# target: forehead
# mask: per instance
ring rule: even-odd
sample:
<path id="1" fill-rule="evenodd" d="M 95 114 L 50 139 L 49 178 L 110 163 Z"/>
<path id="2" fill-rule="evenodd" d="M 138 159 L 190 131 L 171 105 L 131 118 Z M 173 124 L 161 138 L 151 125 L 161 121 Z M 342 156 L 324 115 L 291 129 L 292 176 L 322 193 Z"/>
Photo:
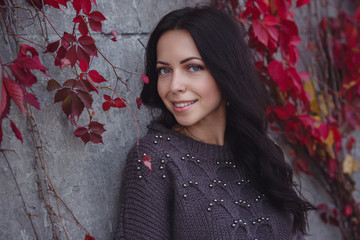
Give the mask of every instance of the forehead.
<path id="1" fill-rule="evenodd" d="M 201 57 L 195 44 L 192 37 L 188 31 L 184 30 L 171 30 L 164 33 L 160 38 L 157 44 L 157 54 L 158 60 L 174 60 L 183 59 L 192 56 Z"/>

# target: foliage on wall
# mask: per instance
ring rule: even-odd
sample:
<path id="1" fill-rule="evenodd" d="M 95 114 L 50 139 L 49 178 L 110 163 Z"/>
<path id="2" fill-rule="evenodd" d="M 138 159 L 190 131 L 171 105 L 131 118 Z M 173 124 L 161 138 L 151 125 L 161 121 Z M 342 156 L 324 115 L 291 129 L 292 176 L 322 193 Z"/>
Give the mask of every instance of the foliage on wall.
<path id="1" fill-rule="evenodd" d="M 349 134 L 360 126 L 360 5 L 354 1 L 350 3 L 356 10 L 351 14 L 344 12 L 343 7 L 344 1 L 339 1 L 340 5 L 336 6 L 324 1 L 296 0 L 296 8 L 302 8 L 293 12 L 292 0 L 249 0 L 241 4 L 236 0 L 213 0 L 211 4 L 218 8 L 225 9 L 235 16 L 239 22 L 243 23 L 248 29 L 248 42 L 256 56 L 256 64 L 260 77 L 266 84 L 271 94 L 273 102 L 267 109 L 267 114 L 271 124 L 272 130 L 280 132 L 292 147 L 293 164 L 295 171 L 309 175 L 317 180 L 332 199 L 332 204 L 324 203 L 317 206 L 321 219 L 325 222 L 340 228 L 343 239 L 360 239 L 360 208 L 353 195 L 355 183 L 350 174 L 360 169 L 360 164 L 352 155 L 355 139 Z M 298 16 L 305 29 L 305 33 L 300 37 L 298 25 L 295 20 Z M 328 10 L 336 11 L 337 16 L 331 17 Z M 305 71 L 298 71 L 300 60 Z M 303 42 L 302 52 L 298 49 Z"/>

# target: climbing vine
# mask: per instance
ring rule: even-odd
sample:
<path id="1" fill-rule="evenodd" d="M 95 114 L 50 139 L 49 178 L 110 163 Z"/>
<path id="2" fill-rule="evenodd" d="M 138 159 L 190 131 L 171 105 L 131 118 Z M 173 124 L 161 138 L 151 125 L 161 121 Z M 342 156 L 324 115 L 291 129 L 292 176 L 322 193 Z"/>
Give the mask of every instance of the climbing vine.
<path id="1" fill-rule="evenodd" d="M 102 27 L 107 18 L 97 8 L 96 0 L 27 0 L 23 2 L 12 0 L 0 0 L 0 9 L 3 31 L 18 50 L 18 54 L 9 62 L 4 62 L 4 58 L 0 57 L 1 75 L 0 134 L 0 143 L 5 140 L 3 134 L 3 125 L 4 119 L 9 118 L 10 106 L 15 104 L 26 117 L 36 152 L 34 160 L 34 167 L 36 172 L 38 189 L 51 223 L 54 239 L 60 239 L 60 232 L 64 233 L 66 239 L 72 239 L 65 226 L 65 221 L 71 221 L 85 231 L 85 240 L 95 239 L 80 223 L 71 210 L 57 193 L 51 179 L 48 174 L 45 147 L 33 112 L 33 108 L 40 110 L 41 106 L 36 96 L 31 89 L 38 81 L 39 71 L 47 81 L 47 90 L 54 93 L 54 103 L 61 103 L 61 109 L 74 127 L 74 135 L 79 138 L 86 144 L 90 142 L 95 144 L 103 143 L 102 135 L 106 130 L 103 123 L 93 120 L 94 115 L 107 111 L 111 108 L 121 109 L 126 108 L 131 114 L 136 125 L 138 139 L 139 135 L 138 121 L 128 102 L 134 100 L 140 110 L 142 102 L 140 98 L 136 95 L 120 77 L 118 71 L 140 76 L 145 85 L 149 81 L 146 75 L 131 72 L 116 66 L 108 59 L 97 44 L 93 34 L 100 34 L 115 42 L 117 41 L 117 33 L 114 29 L 108 33 L 103 32 Z M 22 24 L 16 21 L 17 17 L 25 13 L 31 15 L 30 24 L 35 24 L 41 29 L 42 37 L 36 41 L 27 39 L 25 35 L 18 34 L 17 27 Z M 63 12 L 67 7 L 68 22 L 63 22 L 64 25 L 72 25 L 72 32 L 59 32 L 58 26 L 51 22 L 46 13 L 50 7 Z M 92 65 L 94 58 L 100 58 L 110 66 L 116 80 L 113 86 Z M 71 78 L 63 79 L 65 74 L 54 78 L 48 70 L 52 66 L 58 67 L 63 71 L 71 72 Z M 32 219 L 36 214 L 31 213 L 22 197 L 25 208 L 24 209 L 30 221 L 36 240 L 38 235 Z M 23 135 L 13 121 L 9 120 L 12 133 L 23 143 Z M 95 93 L 103 96 L 102 109 L 96 111 L 93 107 Z M 7 152 L 15 150 L 9 149 L 0 149 L 16 184 L 18 186 L 16 177 L 7 158 Z M 134 99 L 125 99 L 118 93 L 121 86 L 131 93 Z M 40 61 L 40 54 L 50 55 L 52 61 L 45 64 Z M 60 209 L 64 209 L 71 215 L 72 219 L 66 219 Z M 53 41 L 49 43 L 48 31 L 58 37 Z M 83 120 L 85 115 L 89 116 L 87 123 Z M 21 189 L 17 186 L 20 196 L 22 196 Z M 82 122 L 78 121 L 82 115 Z M 54 201 L 57 206 L 52 206 Z M 61 231 L 57 226 L 61 226 Z"/>
<path id="2" fill-rule="evenodd" d="M 360 169 L 360 164 L 353 156 L 355 140 L 350 134 L 360 126 L 360 5 L 355 1 L 349 2 L 356 10 L 350 14 L 343 10 L 344 1 L 340 1 L 340 5 L 336 6 L 326 1 L 296 0 L 296 8 L 302 8 L 293 11 L 292 0 L 250 0 L 246 1 L 230 0 L 213 0 L 211 4 L 220 9 L 226 9 L 248 28 L 248 44 L 253 49 L 256 59 L 256 67 L 260 76 L 270 91 L 272 98 L 272 104 L 268 106 L 267 113 L 273 131 L 279 132 L 292 147 L 293 165 L 296 172 L 301 172 L 311 176 L 318 181 L 331 198 L 333 204 L 323 203 L 317 206 L 321 219 L 325 222 L 340 228 L 343 239 L 360 239 L 360 208 L 353 195 L 355 183 L 350 174 Z M 305 26 L 304 33 L 300 34 L 298 25 L 295 21 L 297 16 Z M 329 14 L 329 10 L 337 12 L 337 16 L 332 18 Z"/>

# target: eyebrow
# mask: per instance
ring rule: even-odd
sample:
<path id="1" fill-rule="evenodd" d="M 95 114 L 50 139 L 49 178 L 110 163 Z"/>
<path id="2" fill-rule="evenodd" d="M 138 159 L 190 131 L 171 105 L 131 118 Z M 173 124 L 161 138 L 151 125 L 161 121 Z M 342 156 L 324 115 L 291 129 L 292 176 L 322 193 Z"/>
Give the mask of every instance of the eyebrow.
<path id="1" fill-rule="evenodd" d="M 191 60 L 195 59 L 203 61 L 202 60 L 202 59 L 198 57 L 192 56 L 194 57 L 189 57 L 181 61 L 180 60 L 180 64 L 182 64 Z M 161 61 L 157 61 L 157 64 L 169 65 L 171 64 Z"/>

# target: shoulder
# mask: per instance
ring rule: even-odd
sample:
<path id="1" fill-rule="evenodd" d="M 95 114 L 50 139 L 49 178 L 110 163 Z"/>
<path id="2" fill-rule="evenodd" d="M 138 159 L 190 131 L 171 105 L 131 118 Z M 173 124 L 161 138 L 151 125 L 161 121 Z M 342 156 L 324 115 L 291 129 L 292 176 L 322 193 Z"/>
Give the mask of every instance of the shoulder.
<path id="1" fill-rule="evenodd" d="M 132 147 L 128 154 L 127 161 L 126 159 L 125 173 L 128 174 L 135 169 L 138 178 L 142 178 L 151 175 L 156 175 L 162 177 L 166 174 L 167 170 L 164 165 L 171 159 L 173 155 L 177 155 L 178 149 L 179 141 L 175 141 L 175 144 L 173 140 L 177 138 L 173 130 L 167 128 L 161 124 L 157 122 L 152 122 L 148 127 L 148 133 L 144 137 L 139 140 L 139 144 Z"/>

